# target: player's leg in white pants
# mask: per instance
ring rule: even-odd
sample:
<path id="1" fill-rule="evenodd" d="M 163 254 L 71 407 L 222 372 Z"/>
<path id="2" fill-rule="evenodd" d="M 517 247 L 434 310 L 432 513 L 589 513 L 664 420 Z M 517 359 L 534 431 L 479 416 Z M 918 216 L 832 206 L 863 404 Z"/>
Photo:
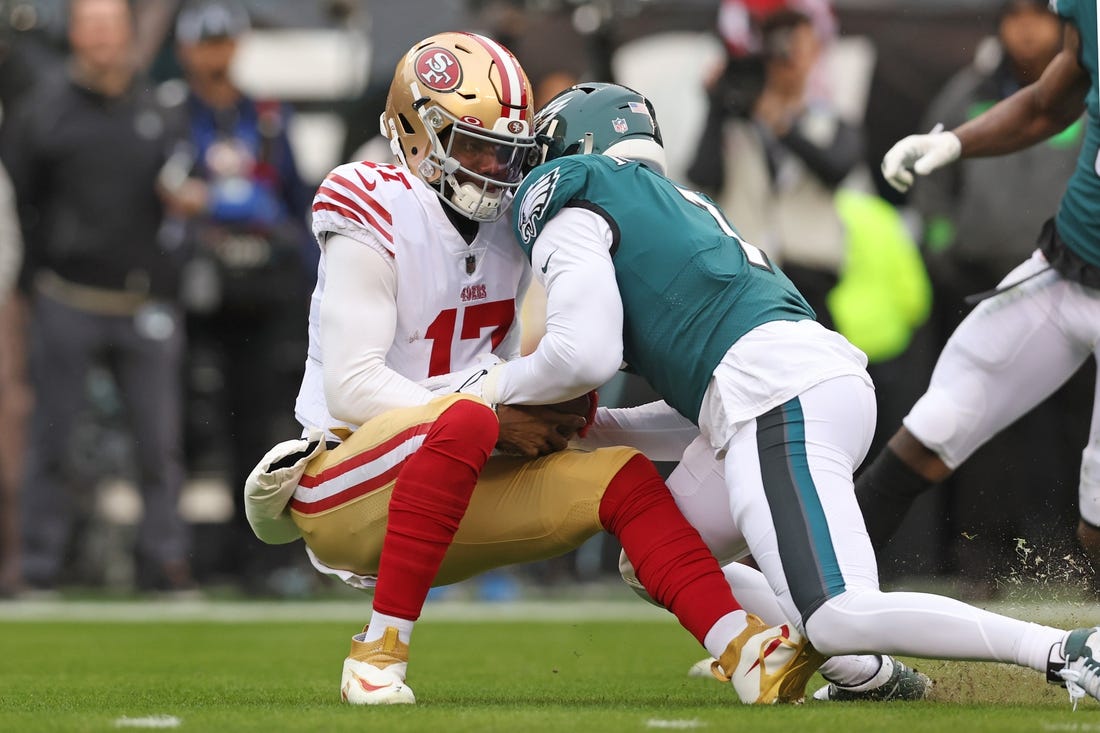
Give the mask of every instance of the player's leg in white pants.
<path id="1" fill-rule="evenodd" d="M 722 462 L 715 457 L 715 450 L 701 437 L 687 447 L 680 463 L 666 481 L 680 509 L 718 559 L 735 597 L 745 610 L 756 615 L 770 625 L 790 623 L 763 574 L 754 568 L 735 562 L 749 553 L 744 537 L 732 518 Z M 831 656 L 819 670 L 829 681 L 853 685 L 867 681 L 877 673 L 882 663 L 877 654 Z M 637 590 L 641 585 L 631 585 Z"/>
<path id="2" fill-rule="evenodd" d="M 867 451 L 875 420 L 874 391 L 857 377 L 840 377 L 820 384 L 750 422 L 735 433 L 724 461 L 731 513 L 786 616 L 803 629 L 818 651 L 828 655 L 875 652 L 923 657 L 1011 662 L 1045 672 L 1051 648 L 1063 640 L 1067 632 L 997 615 L 942 596 L 909 592 L 886 593 L 879 591 L 876 562 L 853 491 L 852 473 Z"/>
<path id="3" fill-rule="evenodd" d="M 989 439 L 1049 396 L 1078 369 L 1091 353 L 1100 356 L 1100 291 L 1067 280 L 1051 270 L 980 304 L 957 328 L 939 357 L 929 388 L 904 420 L 905 428 L 953 470 Z M 1083 546 L 1096 561 L 1100 553 L 1100 390 L 1095 397 L 1089 441 L 1083 452 L 1079 488 L 1079 509 L 1082 520 L 1078 533 Z M 1006 276 L 1003 283 L 1016 283 L 1046 267 L 1046 260 L 1038 252 Z"/>
<path id="4" fill-rule="evenodd" d="M 1052 270 L 979 304 L 963 321 L 949 339 L 937 361 L 929 388 L 902 422 L 921 443 L 939 455 L 948 468 L 955 469 L 990 438 L 1036 406 L 1069 379 L 1100 343 L 1100 292 L 1068 281 Z M 1014 283 L 1046 267 L 1046 261 L 1039 252 L 1005 276 L 1003 283 Z M 1095 421 L 1090 446 L 1098 439 Z"/>

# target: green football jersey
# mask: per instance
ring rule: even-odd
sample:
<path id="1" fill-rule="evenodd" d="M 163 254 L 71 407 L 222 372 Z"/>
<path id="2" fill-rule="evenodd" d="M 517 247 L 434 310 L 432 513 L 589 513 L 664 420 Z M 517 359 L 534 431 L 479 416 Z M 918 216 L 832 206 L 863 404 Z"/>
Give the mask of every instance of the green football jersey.
<path id="1" fill-rule="evenodd" d="M 511 218 L 518 242 L 529 258 L 542 227 L 564 207 L 583 207 L 605 218 L 613 234 L 612 259 L 624 310 L 624 358 L 631 369 L 646 378 L 665 400 L 687 418 L 697 422 L 701 403 L 713 372 L 732 344 L 753 328 L 772 321 L 793 321 L 815 318 L 811 308 L 783 273 L 771 263 L 763 252 L 740 237 L 711 199 L 680 187 L 641 164 L 602 155 L 565 156 L 532 170 L 518 191 Z"/>
<path id="2" fill-rule="evenodd" d="M 1100 156 L 1100 75 L 1098 71 L 1098 54 L 1097 3 L 1093 0 L 1057 0 L 1054 4 L 1057 13 L 1077 28 L 1080 38 L 1079 61 L 1088 72 L 1091 82 L 1086 98 L 1087 117 L 1086 136 L 1075 170 L 1070 179 L 1056 216 L 1058 232 L 1071 250 L 1088 263 L 1100 268 Z"/>

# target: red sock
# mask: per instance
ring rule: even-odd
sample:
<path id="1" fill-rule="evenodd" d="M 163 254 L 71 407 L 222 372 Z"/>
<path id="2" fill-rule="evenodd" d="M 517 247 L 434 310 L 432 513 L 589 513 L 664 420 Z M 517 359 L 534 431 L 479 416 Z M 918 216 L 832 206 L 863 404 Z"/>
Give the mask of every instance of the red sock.
<path id="1" fill-rule="evenodd" d="M 422 446 L 409 458 L 397 477 L 388 508 L 387 526 L 379 563 L 378 578 L 373 604 L 374 611 L 408 620 L 416 620 L 467 507 L 480 473 L 497 439 L 498 423 L 494 412 L 484 404 L 462 399 L 442 413 L 428 432 Z"/>
<path id="2" fill-rule="evenodd" d="M 654 600 L 673 613 L 684 627 L 702 644 L 707 633 L 722 616 L 740 609 L 716 560 L 703 542 L 696 529 L 684 518 L 653 464 L 639 454 L 626 463 L 608 485 L 600 505 L 600 520 L 604 527 L 619 540 L 632 564 L 639 580 Z"/>

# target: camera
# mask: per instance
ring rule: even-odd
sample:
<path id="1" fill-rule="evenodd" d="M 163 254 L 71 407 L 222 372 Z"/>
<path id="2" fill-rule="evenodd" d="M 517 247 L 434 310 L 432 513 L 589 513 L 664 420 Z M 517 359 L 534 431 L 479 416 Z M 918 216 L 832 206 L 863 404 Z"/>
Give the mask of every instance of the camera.
<path id="1" fill-rule="evenodd" d="M 763 89 L 765 81 L 766 62 L 763 54 L 752 54 L 747 56 L 729 57 L 724 71 L 715 84 L 711 96 L 714 107 L 724 117 L 750 117 L 756 101 Z"/>

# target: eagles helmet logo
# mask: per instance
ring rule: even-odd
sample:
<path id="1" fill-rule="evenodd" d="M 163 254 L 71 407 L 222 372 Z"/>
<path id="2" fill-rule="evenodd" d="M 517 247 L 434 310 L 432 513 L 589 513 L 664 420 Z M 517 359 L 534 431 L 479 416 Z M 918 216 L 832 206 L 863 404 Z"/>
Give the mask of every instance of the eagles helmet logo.
<path id="1" fill-rule="evenodd" d="M 547 205 L 554 193 L 559 176 L 559 169 L 555 167 L 535 181 L 527 190 L 522 200 L 519 213 L 518 226 L 520 237 L 525 244 L 530 244 L 537 235 L 537 223 L 542 217 L 546 210 Z"/>
<path id="2" fill-rule="evenodd" d="M 572 98 L 567 95 L 560 95 L 549 102 L 537 112 L 533 122 L 533 129 L 540 134 L 546 134 L 545 128 L 554 117 L 565 107 L 569 104 Z"/>

